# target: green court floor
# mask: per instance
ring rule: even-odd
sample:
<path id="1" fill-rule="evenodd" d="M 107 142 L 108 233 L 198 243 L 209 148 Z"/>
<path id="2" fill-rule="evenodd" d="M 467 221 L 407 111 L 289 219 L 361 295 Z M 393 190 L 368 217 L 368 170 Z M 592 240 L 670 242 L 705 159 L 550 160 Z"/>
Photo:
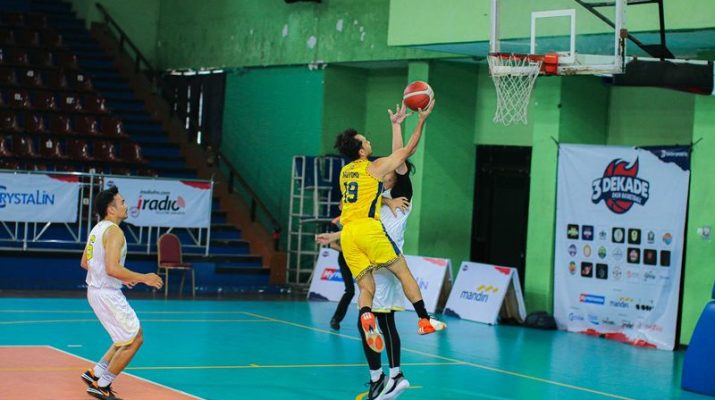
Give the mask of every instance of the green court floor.
<path id="1" fill-rule="evenodd" d="M 350 311 L 339 333 L 330 331 L 327 325 L 336 303 L 292 301 L 230 301 L 130 300 L 138 314 L 145 332 L 145 344 L 126 372 L 207 399 L 363 399 L 369 377 L 358 338 L 355 309 Z M 682 391 L 679 385 L 683 353 L 643 349 L 573 333 L 540 331 L 509 326 L 490 326 L 446 317 L 449 328 L 443 333 L 421 337 L 416 334 L 416 317 L 413 312 L 399 313 L 397 321 L 403 344 L 403 369 L 412 386 L 400 399 L 711 399 L 704 396 Z M 94 360 L 101 356 L 111 342 L 84 299 L 47 299 L 3 298 L 0 302 L 0 345 L 49 345 L 76 355 Z M 84 391 L 78 379 L 78 392 Z"/>

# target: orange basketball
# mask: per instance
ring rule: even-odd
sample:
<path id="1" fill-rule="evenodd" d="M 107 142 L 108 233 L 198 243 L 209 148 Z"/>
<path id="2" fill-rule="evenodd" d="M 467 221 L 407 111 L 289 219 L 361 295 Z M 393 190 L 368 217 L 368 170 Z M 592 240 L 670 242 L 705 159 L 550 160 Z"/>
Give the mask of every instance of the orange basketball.
<path id="1" fill-rule="evenodd" d="M 414 111 L 418 111 L 420 108 L 423 109 L 427 107 L 433 98 L 433 91 L 430 85 L 422 81 L 416 81 L 409 84 L 404 90 L 403 101 L 407 107 Z"/>

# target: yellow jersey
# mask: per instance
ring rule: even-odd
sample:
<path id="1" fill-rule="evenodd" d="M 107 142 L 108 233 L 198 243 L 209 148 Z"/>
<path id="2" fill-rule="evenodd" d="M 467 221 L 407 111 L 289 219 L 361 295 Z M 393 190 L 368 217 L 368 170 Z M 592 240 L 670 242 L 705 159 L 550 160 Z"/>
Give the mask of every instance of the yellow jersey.
<path id="1" fill-rule="evenodd" d="M 342 211 L 340 220 L 343 225 L 359 219 L 371 219 L 380 220 L 380 212 L 382 200 L 383 183 L 368 173 L 366 168 L 372 163 L 368 160 L 356 160 L 344 166 L 341 171 L 340 176 L 340 186 L 342 193 Z"/>

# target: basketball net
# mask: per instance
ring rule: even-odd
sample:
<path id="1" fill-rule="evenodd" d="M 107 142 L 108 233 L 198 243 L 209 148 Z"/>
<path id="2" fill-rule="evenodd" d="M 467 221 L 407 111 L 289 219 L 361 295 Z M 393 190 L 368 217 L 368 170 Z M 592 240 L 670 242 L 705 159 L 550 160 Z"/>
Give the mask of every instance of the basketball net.
<path id="1" fill-rule="evenodd" d="M 488 56 L 490 73 L 495 85 L 497 97 L 497 106 L 493 121 L 505 125 L 520 122 L 527 125 L 527 116 L 529 99 L 536 79 L 540 72 L 543 61 L 543 57 L 527 55 L 499 53 L 493 53 Z"/>

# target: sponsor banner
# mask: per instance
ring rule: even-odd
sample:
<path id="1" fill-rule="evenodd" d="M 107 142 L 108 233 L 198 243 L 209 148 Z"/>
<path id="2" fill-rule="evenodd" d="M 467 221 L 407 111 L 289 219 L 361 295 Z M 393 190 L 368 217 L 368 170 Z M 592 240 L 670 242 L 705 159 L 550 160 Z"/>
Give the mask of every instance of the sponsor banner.
<path id="1" fill-rule="evenodd" d="M 469 320 L 490 324 L 496 324 L 508 293 L 511 298 L 509 302 L 517 304 L 516 318 L 522 320 L 526 317 L 525 309 L 517 271 L 513 268 L 496 266 L 471 262 L 463 262 L 449 297 L 445 310 L 445 314 Z"/>
<path id="2" fill-rule="evenodd" d="M 321 248 L 318 258 L 316 262 L 308 294 L 309 300 L 318 300 L 339 301 L 345 291 L 345 287 L 338 262 L 338 251 L 328 248 Z M 358 293 L 357 285 L 355 285 L 355 293 Z"/>
<path id="3" fill-rule="evenodd" d="M 128 218 L 125 222 L 138 226 L 199 228 L 206 228 L 210 225 L 211 201 L 211 182 L 151 179 L 137 179 L 113 177 L 107 177 L 105 181 L 105 189 L 111 186 L 117 186 L 128 207 Z"/>
<path id="4" fill-rule="evenodd" d="M 446 259 L 414 256 L 405 255 L 406 261 L 421 290 L 427 311 L 433 314 L 436 310 L 446 277 L 449 277 L 450 261 Z M 344 292 L 345 288 L 338 263 L 338 251 L 326 248 L 322 248 L 315 266 L 308 296 L 309 299 L 320 300 L 339 301 Z M 404 297 L 404 305 L 406 309 L 413 310 L 411 303 Z M 356 303 L 359 296 L 359 290 L 356 283 L 355 296 L 351 303 Z"/>
<path id="5" fill-rule="evenodd" d="M 560 145 L 559 155 L 554 277 L 555 285 L 554 313 L 558 325 L 561 329 L 598 335 L 633 344 L 670 350 L 674 349 L 688 191 L 690 156 L 688 147 L 661 147 L 639 148 L 581 145 Z"/>
<path id="6" fill-rule="evenodd" d="M 79 202 L 79 180 L 77 176 L 25 174 L 14 174 L 0 173 L 0 221 L 21 222 L 62 222 L 69 223 L 76 222 L 77 218 Z"/>

